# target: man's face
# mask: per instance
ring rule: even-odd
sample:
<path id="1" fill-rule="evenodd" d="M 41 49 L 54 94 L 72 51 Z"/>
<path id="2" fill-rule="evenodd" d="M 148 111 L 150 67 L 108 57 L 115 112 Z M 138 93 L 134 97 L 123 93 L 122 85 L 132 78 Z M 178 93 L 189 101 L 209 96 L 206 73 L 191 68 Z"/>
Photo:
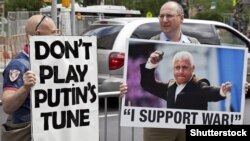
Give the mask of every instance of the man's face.
<path id="1" fill-rule="evenodd" d="M 165 6 L 164 4 L 160 11 L 159 20 L 159 21 L 161 28 L 162 32 L 163 32 L 167 35 L 171 35 L 171 33 L 175 33 L 180 31 L 180 25 L 182 24 L 184 17 L 177 12 L 176 8 L 171 5 L 167 4 Z"/>
<path id="2" fill-rule="evenodd" d="M 178 84 L 184 84 L 188 82 L 192 76 L 192 75 L 194 71 L 194 66 L 192 66 L 189 59 L 186 58 L 183 58 L 175 60 L 173 68 L 174 76 L 175 79 Z"/>

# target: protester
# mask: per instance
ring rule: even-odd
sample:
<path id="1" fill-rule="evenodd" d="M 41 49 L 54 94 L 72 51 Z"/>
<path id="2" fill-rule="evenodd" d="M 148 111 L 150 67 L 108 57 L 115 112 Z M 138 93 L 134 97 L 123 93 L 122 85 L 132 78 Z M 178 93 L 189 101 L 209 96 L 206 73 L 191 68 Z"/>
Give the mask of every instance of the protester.
<path id="1" fill-rule="evenodd" d="M 182 34 L 181 29 L 181 24 L 183 23 L 184 17 L 184 13 L 183 9 L 181 5 L 174 1 L 168 1 L 162 5 L 159 15 L 159 21 L 160 27 L 162 32 L 158 35 L 155 36 L 150 39 L 155 40 L 169 41 L 183 43 L 192 43 L 199 44 L 198 40 L 194 38 Z M 185 141 L 185 130 L 181 129 L 177 129 L 159 128 L 144 128 L 144 141 Z M 127 85 L 122 82 L 121 81 L 120 90 L 121 94 L 125 94 L 127 91 Z"/>
<path id="2" fill-rule="evenodd" d="M 30 71 L 29 52 L 30 47 L 27 39 L 27 43 L 24 46 L 23 50 L 17 54 L 15 58 L 11 60 L 11 61 L 4 70 L 3 75 L 3 91 L 2 104 L 4 112 L 10 115 L 12 124 L 16 125 L 24 123 L 30 123 L 31 119 L 30 102 L 30 92 L 31 88 L 36 84 L 36 77 L 34 72 Z M 33 15 L 28 19 L 25 28 L 25 30 L 28 40 L 30 36 L 51 35 L 58 35 L 58 31 L 56 26 L 52 19 L 46 16 L 42 15 Z M 30 141 L 31 139 L 31 134 L 26 138 Z M 20 139 L 20 141 L 24 141 L 24 139 Z M 30 133 L 31 133 L 31 130 L 29 127 Z"/>
<path id="3" fill-rule="evenodd" d="M 153 37 L 150 39 L 155 40 L 168 41 L 182 43 L 190 43 L 199 44 L 198 40 L 192 37 L 187 36 L 181 33 L 181 26 L 183 22 L 184 18 L 184 14 L 183 9 L 181 5 L 174 1 L 168 1 L 162 5 L 161 10 L 160 8 L 159 21 L 160 27 L 162 32 L 160 34 Z M 178 129 L 158 128 L 144 128 L 144 141 L 184 141 L 186 140 L 185 133 L 185 129 Z M 128 89 L 127 85 L 123 82 L 121 82 L 120 87 L 120 91 L 121 95 L 123 95 L 127 93 L 127 89 Z M 246 91 L 248 90 L 246 86 Z"/>

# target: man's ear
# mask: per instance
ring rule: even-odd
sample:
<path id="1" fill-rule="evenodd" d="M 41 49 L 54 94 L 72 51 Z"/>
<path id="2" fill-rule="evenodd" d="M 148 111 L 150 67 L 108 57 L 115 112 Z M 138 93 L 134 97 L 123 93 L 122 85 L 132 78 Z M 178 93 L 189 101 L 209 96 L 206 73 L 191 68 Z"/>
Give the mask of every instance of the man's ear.
<path id="1" fill-rule="evenodd" d="M 192 65 L 193 73 L 195 69 L 195 65 Z"/>
<path id="2" fill-rule="evenodd" d="M 182 22 L 183 24 L 184 19 L 184 15 L 180 15 L 181 24 Z"/>

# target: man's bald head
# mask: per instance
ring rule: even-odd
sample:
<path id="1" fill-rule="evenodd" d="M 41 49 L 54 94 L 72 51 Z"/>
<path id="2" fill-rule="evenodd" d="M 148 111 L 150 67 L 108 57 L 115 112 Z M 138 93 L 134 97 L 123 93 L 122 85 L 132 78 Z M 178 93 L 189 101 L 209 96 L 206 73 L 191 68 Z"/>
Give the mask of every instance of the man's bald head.
<path id="1" fill-rule="evenodd" d="M 57 32 L 57 28 L 55 24 L 52 19 L 46 16 L 42 15 L 38 14 L 40 15 L 34 15 L 30 17 L 27 21 L 25 28 L 25 30 L 27 35 L 55 35 Z"/>
<path id="2" fill-rule="evenodd" d="M 183 17 L 184 15 L 184 11 L 181 5 L 175 1 L 167 1 L 167 2 L 163 4 L 160 10 L 161 11 L 165 9 L 170 9 L 178 14 L 182 15 Z"/>

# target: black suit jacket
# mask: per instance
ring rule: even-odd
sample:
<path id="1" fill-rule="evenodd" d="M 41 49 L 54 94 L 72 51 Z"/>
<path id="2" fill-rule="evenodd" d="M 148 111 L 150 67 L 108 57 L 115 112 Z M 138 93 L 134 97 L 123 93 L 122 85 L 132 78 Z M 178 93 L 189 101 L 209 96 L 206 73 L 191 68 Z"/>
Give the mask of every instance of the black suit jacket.
<path id="1" fill-rule="evenodd" d="M 177 86 L 176 82 L 173 80 L 168 81 L 170 82 L 165 83 L 155 80 L 154 73 L 155 69 L 147 69 L 145 68 L 145 64 L 141 64 L 140 68 L 141 70 L 141 85 L 143 89 L 149 92 L 154 95 L 159 97 L 167 101 L 167 108 L 185 109 L 202 110 L 207 110 L 208 104 L 208 102 L 213 101 L 217 101 L 225 99 L 225 97 L 220 96 L 220 88 L 218 87 L 211 87 L 208 80 L 206 79 L 199 79 L 194 75 L 192 79 L 188 82 L 181 92 L 180 92 L 175 101 L 175 93 Z"/>

